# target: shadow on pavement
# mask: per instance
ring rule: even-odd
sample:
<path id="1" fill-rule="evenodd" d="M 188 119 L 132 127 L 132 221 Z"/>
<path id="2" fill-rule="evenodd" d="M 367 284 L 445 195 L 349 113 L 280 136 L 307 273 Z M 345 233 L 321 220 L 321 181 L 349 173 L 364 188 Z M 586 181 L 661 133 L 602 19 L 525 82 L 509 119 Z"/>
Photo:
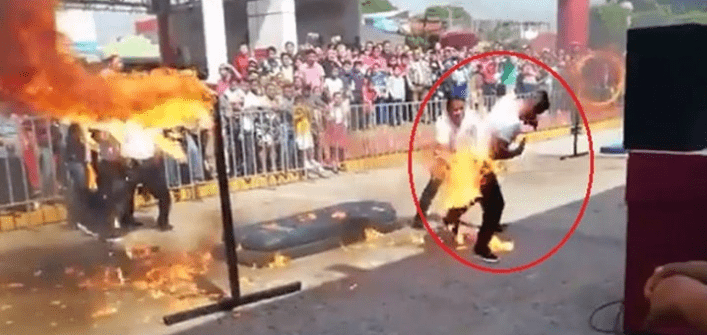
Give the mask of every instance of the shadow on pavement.
<path id="1" fill-rule="evenodd" d="M 346 274 L 348 278 L 333 282 L 269 303 L 239 310 L 222 318 L 179 333 L 183 335 L 248 333 L 253 334 L 445 334 L 456 335 L 464 333 L 485 334 L 542 334 L 553 328 L 557 334 L 594 334 L 586 321 L 596 306 L 622 297 L 625 255 L 625 240 L 623 235 L 615 236 L 578 231 L 556 255 L 538 266 L 524 272 L 505 275 L 483 273 L 463 266 L 447 255 L 436 245 L 428 243 L 425 253 L 369 271 L 343 264 L 329 268 Z M 513 223 L 507 234 L 516 241 L 516 250 L 503 257 L 499 266 L 507 267 L 532 261 L 558 243 L 567 232 L 560 223 L 575 218 L 581 200 Z M 625 208 L 619 205 L 623 202 L 624 187 L 619 187 L 593 196 L 590 203 L 606 205 L 605 212 L 588 210 L 582 225 L 607 226 L 612 231 L 625 230 Z M 615 315 L 608 311 L 606 315 L 598 315 L 594 321 L 602 328 L 611 328 Z M 559 222 L 556 229 L 544 224 L 541 229 L 537 222 Z"/>

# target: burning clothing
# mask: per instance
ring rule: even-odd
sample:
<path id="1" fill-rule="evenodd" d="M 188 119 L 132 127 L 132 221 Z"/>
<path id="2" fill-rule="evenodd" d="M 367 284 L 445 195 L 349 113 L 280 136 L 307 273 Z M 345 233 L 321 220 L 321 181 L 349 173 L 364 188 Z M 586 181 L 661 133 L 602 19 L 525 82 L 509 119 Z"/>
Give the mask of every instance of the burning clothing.
<path id="1" fill-rule="evenodd" d="M 486 123 L 489 135 L 496 137 L 510 143 L 514 141 L 521 132 L 522 126 L 522 121 L 520 120 L 518 112 L 521 108 L 523 101 L 519 99 L 512 93 L 501 98 L 493 107 L 487 117 Z"/>

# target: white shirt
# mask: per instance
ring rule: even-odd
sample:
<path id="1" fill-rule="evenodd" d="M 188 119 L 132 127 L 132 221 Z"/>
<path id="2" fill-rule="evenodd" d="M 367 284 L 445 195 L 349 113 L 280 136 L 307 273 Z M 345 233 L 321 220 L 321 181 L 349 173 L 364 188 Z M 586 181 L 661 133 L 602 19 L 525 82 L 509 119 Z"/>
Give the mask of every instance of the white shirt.
<path id="1" fill-rule="evenodd" d="M 405 82 L 405 78 L 401 76 L 392 76 L 388 78 L 388 90 L 390 93 L 390 97 L 395 100 L 405 100 L 406 91 Z"/>
<path id="2" fill-rule="evenodd" d="M 327 78 L 324 83 L 325 86 L 328 90 L 331 95 L 338 92 L 340 93 L 343 92 L 344 84 L 342 79 L 338 78 L 335 79 Z"/>
<path id="3" fill-rule="evenodd" d="M 455 151 L 460 145 L 465 145 L 475 146 L 479 143 L 480 129 L 480 120 L 475 110 L 467 109 L 464 117 L 459 127 L 453 124 L 446 113 L 443 113 L 438 119 L 435 124 L 435 138 L 437 143 L 445 146 Z"/>
<path id="4" fill-rule="evenodd" d="M 497 101 L 487 116 L 487 125 L 489 134 L 501 139 L 511 144 L 521 132 L 523 122 L 519 119 L 519 112 L 522 106 L 523 101 L 517 98 L 514 93 L 509 93 Z"/>
<path id="5" fill-rule="evenodd" d="M 156 152 L 156 145 L 151 135 L 141 126 L 133 123 L 127 123 L 125 126 L 124 139 L 123 144 L 121 147 L 121 153 L 123 157 L 139 160 L 146 160 L 154 157 Z"/>

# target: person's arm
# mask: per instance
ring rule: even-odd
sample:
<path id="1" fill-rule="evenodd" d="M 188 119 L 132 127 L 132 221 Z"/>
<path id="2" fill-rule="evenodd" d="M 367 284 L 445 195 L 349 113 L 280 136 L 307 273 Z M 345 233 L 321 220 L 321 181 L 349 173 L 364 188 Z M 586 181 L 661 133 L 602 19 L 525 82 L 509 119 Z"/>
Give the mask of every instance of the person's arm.
<path id="1" fill-rule="evenodd" d="M 690 262 L 670 263 L 656 268 L 654 273 L 647 281 L 644 290 L 645 295 L 649 296 L 651 293 L 660 282 L 672 276 L 679 275 L 692 278 L 702 283 L 707 284 L 707 262 L 703 261 L 688 261 Z"/>
<path id="2" fill-rule="evenodd" d="M 507 141 L 496 136 L 492 136 L 491 141 L 491 155 L 494 160 L 505 160 L 514 158 L 522 154 L 524 150 L 526 142 L 525 138 L 522 139 L 517 148 L 513 149 L 510 149 L 510 142 Z"/>
<path id="3" fill-rule="evenodd" d="M 648 298 L 650 302 L 650 309 L 645 321 L 644 326 L 647 330 L 654 330 L 667 320 L 679 320 L 687 322 L 689 325 L 703 333 L 707 333 L 707 286 L 699 281 L 692 278 L 680 275 L 675 275 L 664 280 L 658 285 Z"/>

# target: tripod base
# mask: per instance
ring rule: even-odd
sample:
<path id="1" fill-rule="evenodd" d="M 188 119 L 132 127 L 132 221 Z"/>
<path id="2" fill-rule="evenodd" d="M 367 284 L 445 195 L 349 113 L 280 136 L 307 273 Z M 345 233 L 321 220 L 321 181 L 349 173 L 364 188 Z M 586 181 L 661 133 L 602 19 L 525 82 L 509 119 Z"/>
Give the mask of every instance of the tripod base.
<path id="1" fill-rule="evenodd" d="M 290 284 L 258 292 L 238 298 L 226 298 L 214 304 L 203 306 L 190 310 L 177 313 L 163 317 L 163 320 L 166 325 L 171 325 L 222 311 L 228 311 L 237 307 L 272 298 L 300 291 L 302 286 L 301 282 L 296 282 Z"/>
<path id="2" fill-rule="evenodd" d="M 589 152 L 584 152 L 580 153 L 575 153 L 571 155 L 562 156 L 561 155 L 560 160 L 564 160 L 570 158 L 574 158 L 583 157 L 589 155 Z"/>

